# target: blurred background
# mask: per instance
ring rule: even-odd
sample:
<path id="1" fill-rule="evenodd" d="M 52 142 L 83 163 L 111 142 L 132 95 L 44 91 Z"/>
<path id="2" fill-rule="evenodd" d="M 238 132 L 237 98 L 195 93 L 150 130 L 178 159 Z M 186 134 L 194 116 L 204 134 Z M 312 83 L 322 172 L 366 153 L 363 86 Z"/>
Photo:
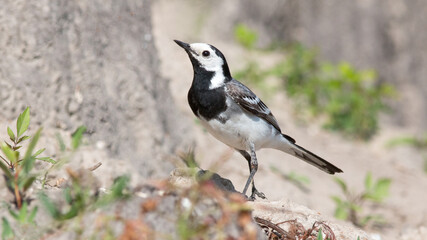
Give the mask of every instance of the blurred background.
<path id="1" fill-rule="evenodd" d="M 89 167 L 100 161 L 104 163 L 95 173 L 104 186 L 110 184 L 114 176 L 130 172 L 134 184 L 147 179 L 167 177 L 172 169 L 183 165 L 179 155 L 192 150 L 201 168 L 213 170 L 232 181 L 238 190 L 242 190 L 248 174 L 245 160 L 237 153 L 209 135 L 196 120 L 187 103 L 187 93 L 192 81 L 192 68 L 187 56 L 172 40 L 209 43 L 220 49 L 226 57 L 233 76 L 251 88 L 271 108 L 283 131 L 302 145 L 343 169 L 344 173 L 334 178 L 290 156 L 274 150 L 261 150 L 258 154 L 260 166 L 255 178 L 258 187 L 271 201 L 289 199 L 327 215 L 352 222 L 370 232 L 392 240 L 415 231 L 426 231 L 427 217 L 427 124 L 427 33 L 423 30 L 427 24 L 427 6 L 421 1 L 345 1 L 273 0 L 268 3 L 254 0 L 218 1 L 179 0 L 99 1 L 65 1 L 5 1 L 0 11 L 0 93 L 0 127 L 2 138 L 6 138 L 6 129 L 28 105 L 31 109 L 30 132 L 43 125 L 46 152 L 54 156 L 59 150 L 54 136 L 70 134 L 81 124 L 87 127 L 87 142 L 78 158 L 69 164 L 75 167 Z"/>
<path id="2" fill-rule="evenodd" d="M 193 119 L 196 158 L 202 167 L 212 169 L 232 180 L 238 190 L 242 187 L 247 176 L 243 159 L 200 129 L 187 104 L 186 95 L 192 79 L 192 69 L 185 53 L 170 40 L 176 39 L 188 42 L 207 42 L 219 48 L 226 56 L 233 76 L 252 88 L 272 110 L 284 132 L 295 138 L 298 143 L 321 155 L 344 170 L 338 179 L 326 175 L 314 168 L 274 150 L 261 150 L 258 154 L 260 169 L 255 178 L 258 186 L 270 200 L 288 199 L 301 203 L 322 213 L 351 221 L 369 231 L 393 239 L 407 232 L 418 231 L 427 225 L 425 197 L 422 189 L 427 187 L 426 128 L 427 107 L 426 100 L 427 82 L 425 78 L 427 63 L 426 35 L 422 31 L 427 9 L 421 2 L 389 1 L 271 1 L 267 3 L 255 1 L 158 1 L 153 4 L 153 29 L 161 62 L 161 71 L 170 81 L 171 90 L 178 108 L 187 119 Z"/>

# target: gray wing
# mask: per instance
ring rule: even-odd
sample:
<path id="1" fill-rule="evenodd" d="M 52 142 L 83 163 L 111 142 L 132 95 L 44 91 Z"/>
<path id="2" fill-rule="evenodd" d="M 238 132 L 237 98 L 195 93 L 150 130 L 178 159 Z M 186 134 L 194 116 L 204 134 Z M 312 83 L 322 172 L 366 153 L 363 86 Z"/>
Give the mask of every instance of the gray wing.
<path id="1" fill-rule="evenodd" d="M 282 132 L 275 118 L 267 106 L 247 87 L 233 78 L 232 80 L 226 83 L 226 93 L 239 105 L 245 110 L 263 119 L 274 126 L 279 132 Z"/>

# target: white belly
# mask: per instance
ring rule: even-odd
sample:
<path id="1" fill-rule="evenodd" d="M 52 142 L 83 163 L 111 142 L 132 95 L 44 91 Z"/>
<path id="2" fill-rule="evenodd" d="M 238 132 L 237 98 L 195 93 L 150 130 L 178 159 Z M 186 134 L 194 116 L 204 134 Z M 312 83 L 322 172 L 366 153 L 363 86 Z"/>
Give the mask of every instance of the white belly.
<path id="1" fill-rule="evenodd" d="M 228 119 L 224 123 L 219 120 L 215 119 L 208 121 L 201 119 L 202 124 L 207 130 L 211 134 L 216 138 L 231 147 L 241 150 L 249 150 L 249 143 L 253 143 L 256 149 L 267 147 L 272 147 L 280 134 L 273 126 L 262 119 L 240 109 L 241 108 L 234 103 L 227 102 L 230 104 L 228 110 L 221 114 L 224 119 Z"/>

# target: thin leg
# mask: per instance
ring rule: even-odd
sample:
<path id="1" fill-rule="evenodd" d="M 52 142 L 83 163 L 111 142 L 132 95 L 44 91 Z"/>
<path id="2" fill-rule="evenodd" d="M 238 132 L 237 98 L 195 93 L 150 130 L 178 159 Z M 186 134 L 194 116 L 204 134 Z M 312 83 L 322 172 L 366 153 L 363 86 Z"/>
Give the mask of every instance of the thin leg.
<path id="1" fill-rule="evenodd" d="M 246 196 L 246 192 L 249 186 L 250 182 L 252 182 L 252 192 L 250 197 L 251 201 L 255 199 L 255 195 L 263 199 L 265 199 L 266 198 L 264 194 L 256 189 L 255 184 L 253 178 L 257 169 L 258 166 L 256 158 L 255 151 L 254 147 L 251 147 L 251 155 L 247 152 L 243 150 L 236 150 L 247 160 L 249 168 L 250 174 L 250 175 L 243 191 L 243 195 L 244 193 Z M 253 157 L 250 156 L 252 155 Z"/>

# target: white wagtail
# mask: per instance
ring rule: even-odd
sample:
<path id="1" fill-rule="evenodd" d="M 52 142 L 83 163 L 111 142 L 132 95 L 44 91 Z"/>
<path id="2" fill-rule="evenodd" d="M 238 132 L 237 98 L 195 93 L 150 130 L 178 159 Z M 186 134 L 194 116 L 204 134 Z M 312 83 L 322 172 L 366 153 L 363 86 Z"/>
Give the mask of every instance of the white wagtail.
<path id="1" fill-rule="evenodd" d="M 232 77 L 224 55 L 214 46 L 204 43 L 194 43 L 190 44 L 175 40 L 174 41 L 187 52 L 193 66 L 194 76 L 191 87 L 188 93 L 188 102 L 194 114 L 200 119 L 203 126 L 216 138 L 241 153 L 248 162 L 250 174 L 243 191 L 244 196 L 250 183 L 252 183 L 252 193 L 250 198 L 254 199 L 256 195 L 261 198 L 265 198 L 265 195 L 257 190 L 253 181 L 258 165 L 255 151 L 262 148 L 272 148 L 277 149 L 297 157 L 329 174 L 342 172 L 342 170 L 311 152 L 296 144 L 294 139 L 282 133 L 277 121 L 267 106 L 247 87 Z"/>

